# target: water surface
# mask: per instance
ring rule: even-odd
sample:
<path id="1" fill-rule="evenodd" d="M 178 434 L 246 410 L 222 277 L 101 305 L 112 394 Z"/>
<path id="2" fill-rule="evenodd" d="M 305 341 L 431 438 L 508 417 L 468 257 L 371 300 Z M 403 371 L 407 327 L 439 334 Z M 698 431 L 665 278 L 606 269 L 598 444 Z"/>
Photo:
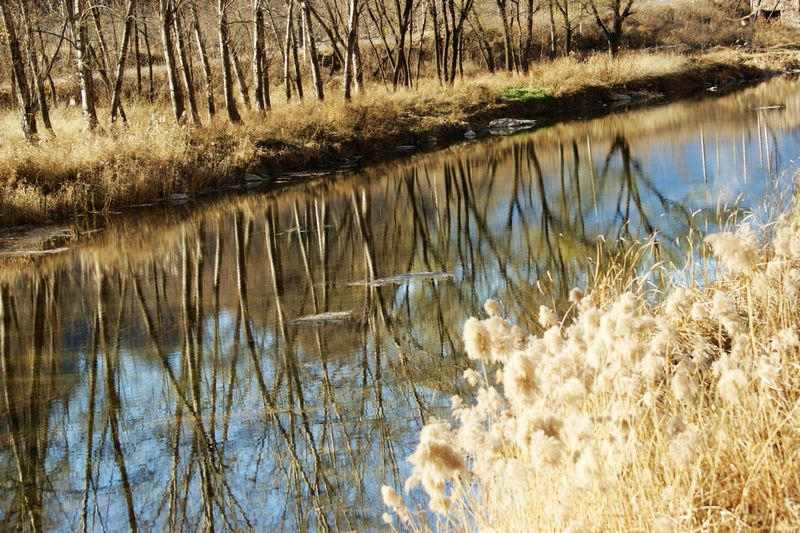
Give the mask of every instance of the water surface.
<path id="1" fill-rule="evenodd" d="M 443 413 L 451 395 L 464 392 L 458 376 L 468 364 L 459 344 L 460 325 L 488 296 L 503 300 L 507 313 L 532 331 L 537 306 L 585 282 L 587 260 L 595 255 L 599 236 L 605 243 L 629 242 L 656 234 L 667 260 L 681 260 L 680 240 L 692 228 L 713 226 L 720 206 L 756 207 L 786 184 L 800 152 L 800 84 L 782 78 L 720 98 L 701 98 L 557 126 L 517 136 L 467 143 L 274 194 L 255 191 L 194 206 L 151 210 L 106 221 L 83 218 L 64 228 L 46 246 L 67 249 L 32 261 L 12 259 L 0 271 L 0 520 L 2 529 L 47 530 L 341 530 L 381 528 L 380 485 L 401 485 L 408 468 L 405 462 L 424 420 Z"/>

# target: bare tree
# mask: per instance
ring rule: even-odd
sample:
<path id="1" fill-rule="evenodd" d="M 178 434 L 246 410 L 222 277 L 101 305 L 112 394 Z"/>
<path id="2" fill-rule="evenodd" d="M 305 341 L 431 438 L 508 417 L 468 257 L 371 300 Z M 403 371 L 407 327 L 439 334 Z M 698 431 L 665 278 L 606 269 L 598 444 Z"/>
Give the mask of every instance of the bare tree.
<path id="1" fill-rule="evenodd" d="M 2 17 L 12 63 L 12 72 L 13 84 L 17 97 L 18 106 L 21 116 L 21 123 L 25 139 L 32 143 L 37 141 L 37 128 L 34 110 L 28 87 L 24 64 L 11 12 L 7 2 L 0 0 L 0 13 Z"/>
<path id="2" fill-rule="evenodd" d="M 89 57 L 89 43 L 87 21 L 90 11 L 85 0 L 64 0 L 64 5 L 68 22 L 73 36 L 73 46 L 75 50 L 76 66 L 80 88 L 82 110 L 89 130 L 93 131 L 99 127 L 95 105 L 95 97 L 94 82 Z"/>
<path id="3" fill-rule="evenodd" d="M 176 8 L 173 19 L 173 27 L 175 35 L 175 40 L 177 56 L 182 74 L 183 84 L 189 105 L 192 122 L 196 124 L 200 124 L 198 109 L 194 89 L 193 77 L 185 44 L 181 13 Z"/>
<path id="4" fill-rule="evenodd" d="M 616 56 L 620 48 L 623 31 L 623 23 L 629 16 L 633 14 L 632 8 L 635 0 L 587 0 L 587 4 L 589 9 L 592 13 L 598 26 L 605 35 L 608 42 L 608 48 L 609 52 L 612 56 Z"/>
<path id="5" fill-rule="evenodd" d="M 511 33 L 507 8 L 508 0 L 495 0 L 495 1 L 501 21 L 501 26 L 503 31 L 504 45 L 504 61 L 505 67 L 509 72 L 513 71 L 515 65 Z"/>
<path id="6" fill-rule="evenodd" d="M 226 108 L 229 120 L 234 123 L 241 122 L 241 117 L 238 111 L 233 93 L 233 83 L 232 76 L 231 57 L 229 45 L 229 29 L 227 17 L 227 8 L 229 4 L 229 0 L 218 0 L 218 33 L 220 52 L 222 63 L 223 86 Z"/>
<path id="7" fill-rule="evenodd" d="M 349 8 L 347 44 L 344 62 L 344 78 L 343 82 L 344 100 L 348 102 L 351 98 L 351 89 L 354 67 L 355 69 L 354 51 L 358 38 L 358 25 L 360 4 L 358 0 L 349 0 Z"/>
<path id="8" fill-rule="evenodd" d="M 192 28 L 201 63 L 204 79 L 204 84 L 206 105 L 209 118 L 213 117 L 216 111 L 213 88 L 213 81 L 211 68 L 206 45 L 201 29 L 197 12 L 196 2 L 191 2 L 190 6 L 192 18 Z"/>
<path id="9" fill-rule="evenodd" d="M 49 113 L 49 108 L 46 97 L 42 77 L 42 66 L 39 61 L 34 34 L 34 28 L 28 10 L 27 1 L 23 0 L 19 2 L 21 19 L 25 31 L 27 48 L 28 60 L 32 83 L 44 127 L 52 133 L 53 131 Z M 43 60 L 46 61 L 46 56 L 43 51 Z"/>
<path id="10" fill-rule="evenodd" d="M 132 31 L 134 31 L 134 16 L 136 4 L 135 0 L 128 0 L 126 10 L 125 24 L 122 36 L 122 41 L 120 45 L 119 57 L 116 65 L 114 83 L 111 100 L 110 121 L 112 124 L 115 122 L 123 83 L 123 78 L 128 46 Z"/>
<path id="11" fill-rule="evenodd" d="M 305 43 L 308 47 L 308 51 L 310 58 L 312 76 L 312 80 L 314 84 L 315 92 L 317 99 L 321 101 L 324 100 L 324 93 L 319 64 L 319 57 L 317 51 L 316 42 L 313 31 L 310 10 L 309 0 L 301 0 L 300 4 L 301 8 L 304 32 L 305 34 Z"/>
<path id="12" fill-rule="evenodd" d="M 264 17 L 263 0 L 253 0 L 254 24 L 253 49 L 253 59 L 252 63 L 253 73 L 254 90 L 256 110 L 261 113 L 270 108 L 269 83 L 269 78 L 267 61 L 265 51 L 265 36 Z"/>
<path id="13" fill-rule="evenodd" d="M 562 25 L 564 32 L 564 55 L 569 56 L 572 50 L 572 39 L 574 30 L 573 15 L 570 9 L 574 0 L 553 0 L 554 3 L 562 18 Z"/>
<path id="14" fill-rule="evenodd" d="M 162 40 L 169 84 L 170 97 L 176 122 L 182 122 L 185 110 L 184 98 L 177 71 L 172 35 L 172 29 L 175 9 L 172 0 L 159 0 L 159 10 L 161 25 Z"/>

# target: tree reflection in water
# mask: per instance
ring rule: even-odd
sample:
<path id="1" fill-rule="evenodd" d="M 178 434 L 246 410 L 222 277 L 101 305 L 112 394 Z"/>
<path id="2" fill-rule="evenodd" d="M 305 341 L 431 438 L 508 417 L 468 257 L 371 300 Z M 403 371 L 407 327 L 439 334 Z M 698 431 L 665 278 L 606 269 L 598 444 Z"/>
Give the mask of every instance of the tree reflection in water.
<path id="1" fill-rule="evenodd" d="M 717 193 L 759 200 L 769 188 L 751 176 L 782 171 L 781 152 L 796 146 L 797 99 L 788 100 L 785 114 L 750 113 L 749 103 L 763 96 L 758 87 L 715 102 L 698 102 L 561 126 L 523 136 L 450 149 L 375 168 L 353 176 L 273 194 L 254 194 L 221 201 L 187 212 L 153 212 L 122 219 L 85 245 L 36 263 L 10 264 L 0 275 L 0 349 L 3 435 L 0 444 L 0 528 L 32 530 L 345 530 L 376 527 L 381 513 L 380 484 L 399 484 L 407 472 L 404 461 L 424 420 L 442 413 L 451 395 L 461 392 L 459 377 L 466 364 L 459 342 L 460 323 L 488 296 L 500 298 L 524 327 L 534 330 L 531 311 L 538 301 L 556 303 L 571 287 L 586 283 L 586 259 L 595 256 L 599 237 L 611 248 L 656 235 L 660 261 L 683 255 L 677 241 L 715 216 Z M 296 322 L 297 318 L 347 310 L 349 319 Z M 416 272 L 452 272 L 452 279 L 428 275 L 388 283 L 387 277 Z M 715 156 L 707 156 L 713 135 Z M 84 220 L 75 229 L 91 229 Z"/>

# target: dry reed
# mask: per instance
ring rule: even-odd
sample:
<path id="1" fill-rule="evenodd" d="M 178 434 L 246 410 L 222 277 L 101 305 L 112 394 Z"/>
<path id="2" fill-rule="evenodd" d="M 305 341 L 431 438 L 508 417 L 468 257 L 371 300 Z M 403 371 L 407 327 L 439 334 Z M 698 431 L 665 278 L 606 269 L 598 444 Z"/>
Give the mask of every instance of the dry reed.
<path id="1" fill-rule="evenodd" d="M 561 317 L 548 307 L 538 310 L 543 336 L 527 336 L 501 315 L 497 302 L 486 302 L 487 319 L 469 318 L 464 327 L 464 348 L 478 369 L 465 372 L 464 381 L 477 387 L 473 404 L 455 396 L 452 401 L 452 423 L 435 419 L 423 429 L 417 450 L 409 459 L 413 467 L 407 490 L 421 483 L 442 529 L 500 531 L 637 531 L 754 530 L 795 531 L 800 527 L 800 308 L 795 304 L 800 290 L 800 227 L 796 209 L 758 234 L 747 224 L 706 238 L 708 257 L 689 262 L 685 274 L 659 264 L 636 276 L 629 266 L 653 244 L 631 251 L 602 274 L 598 269 L 588 295 L 576 290 L 569 296 L 573 306 Z M 426 511 L 411 512 L 398 496 L 385 501 L 408 529 L 419 530 L 430 528 Z M 656 288 L 652 283 L 654 268 L 662 279 L 704 280 L 683 285 L 672 280 Z"/>

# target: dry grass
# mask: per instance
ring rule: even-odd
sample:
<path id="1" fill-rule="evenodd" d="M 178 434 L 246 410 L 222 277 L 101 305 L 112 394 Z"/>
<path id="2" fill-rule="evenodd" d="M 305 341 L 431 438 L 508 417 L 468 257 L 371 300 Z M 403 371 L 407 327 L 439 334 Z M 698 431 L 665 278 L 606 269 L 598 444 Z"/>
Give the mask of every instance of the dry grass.
<path id="1" fill-rule="evenodd" d="M 504 112 L 551 118 L 568 117 L 578 101 L 588 107 L 599 90 L 651 87 L 664 90 L 680 80 L 689 83 L 717 80 L 719 76 L 752 76 L 776 70 L 772 56 L 782 54 L 781 68 L 797 62 L 797 53 L 747 54 L 728 50 L 690 57 L 667 53 L 629 53 L 614 60 L 604 55 L 583 59 L 570 58 L 539 64 L 528 76 L 474 75 L 445 90 L 434 80 L 424 78 L 416 87 L 391 93 L 374 84 L 347 106 L 340 99 L 337 86 L 330 84 L 327 101 L 280 102 L 264 117 L 244 112 L 244 125 L 230 125 L 221 114 L 199 127 L 174 125 L 167 106 L 128 102 L 129 127 L 119 126 L 94 135 L 86 132 L 78 108 L 53 109 L 54 138 L 43 132 L 39 146 L 28 147 L 21 138 L 16 113 L 8 111 L 0 115 L 0 222 L 9 225 L 119 206 L 155 201 L 174 192 L 192 192 L 234 182 L 249 166 L 263 173 L 302 169 L 350 155 L 373 155 L 381 149 L 418 142 L 430 136 L 451 137 L 466 130 L 465 120 L 481 120 Z M 553 97 L 531 105 L 503 102 L 498 95 L 503 89 L 534 85 Z"/>
<path id="2" fill-rule="evenodd" d="M 800 315 L 796 302 L 800 283 L 800 230 L 795 207 L 794 220 L 783 218 L 756 236 L 747 225 L 705 239 L 713 253 L 698 264 L 691 261 L 681 270 L 658 265 L 638 276 L 631 267 L 651 246 L 630 252 L 613 267 L 598 269 L 587 297 L 576 291 L 569 297 L 574 304 L 562 315 L 544 307 L 538 311 L 544 335 L 528 336 L 499 315 L 501 306 L 487 301 L 487 319 L 469 318 L 464 328 L 464 348 L 477 367 L 464 375 L 477 389 L 475 405 L 453 398 L 453 424 L 434 420 L 424 428 L 417 451 L 409 458 L 413 466 L 408 488 L 421 483 L 443 528 L 461 530 L 512 531 L 648 531 L 747 530 L 796 531 L 800 526 Z M 400 498 L 387 487 L 384 500 L 410 530 L 428 529 L 425 512 L 411 513 Z M 654 286 L 652 279 L 689 279 Z"/>

